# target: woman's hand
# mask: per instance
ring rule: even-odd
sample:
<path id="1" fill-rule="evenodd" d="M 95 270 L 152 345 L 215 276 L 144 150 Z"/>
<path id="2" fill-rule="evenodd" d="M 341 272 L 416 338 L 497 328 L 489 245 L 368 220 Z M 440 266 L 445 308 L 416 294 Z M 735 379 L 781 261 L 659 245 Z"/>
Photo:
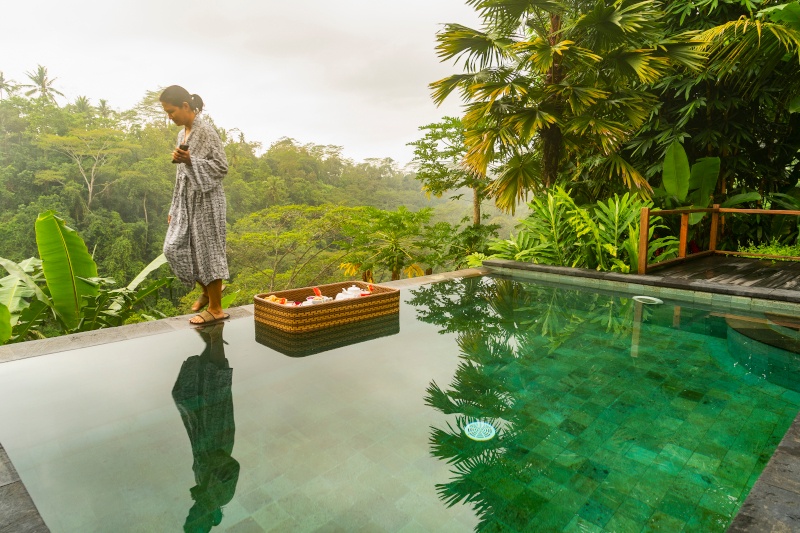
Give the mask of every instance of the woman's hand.
<path id="1" fill-rule="evenodd" d="M 183 163 L 191 166 L 190 151 L 188 150 L 183 150 L 177 147 L 172 154 L 173 161 L 177 163 Z"/>

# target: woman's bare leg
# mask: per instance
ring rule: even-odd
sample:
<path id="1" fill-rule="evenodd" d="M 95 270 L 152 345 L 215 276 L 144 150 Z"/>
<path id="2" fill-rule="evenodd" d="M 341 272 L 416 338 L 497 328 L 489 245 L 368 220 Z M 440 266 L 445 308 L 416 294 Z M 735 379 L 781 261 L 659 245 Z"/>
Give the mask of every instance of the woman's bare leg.
<path id="1" fill-rule="evenodd" d="M 208 297 L 207 288 L 199 282 L 196 283 L 201 287 L 202 291 L 201 296 L 195 301 L 191 307 L 192 311 L 199 312 L 207 305 L 209 301 Z"/>
<path id="2" fill-rule="evenodd" d="M 209 302 L 206 310 L 216 318 L 222 318 L 224 314 L 221 304 L 222 283 L 222 279 L 217 279 L 204 286 L 201 284 L 204 294 L 207 294 Z M 199 324 L 204 322 L 199 316 L 191 319 L 190 322 Z"/>

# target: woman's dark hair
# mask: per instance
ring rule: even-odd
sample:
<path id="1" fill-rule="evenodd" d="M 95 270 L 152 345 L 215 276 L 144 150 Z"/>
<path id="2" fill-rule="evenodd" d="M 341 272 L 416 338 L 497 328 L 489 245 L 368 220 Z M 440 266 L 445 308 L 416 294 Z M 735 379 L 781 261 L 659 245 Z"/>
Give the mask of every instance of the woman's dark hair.
<path id="1" fill-rule="evenodd" d="M 197 113 L 201 112 L 204 104 L 202 98 L 196 94 L 191 94 L 181 86 L 173 85 L 166 88 L 161 94 L 159 98 L 160 101 L 174 106 L 181 107 L 184 102 L 188 103 L 191 109 Z"/>

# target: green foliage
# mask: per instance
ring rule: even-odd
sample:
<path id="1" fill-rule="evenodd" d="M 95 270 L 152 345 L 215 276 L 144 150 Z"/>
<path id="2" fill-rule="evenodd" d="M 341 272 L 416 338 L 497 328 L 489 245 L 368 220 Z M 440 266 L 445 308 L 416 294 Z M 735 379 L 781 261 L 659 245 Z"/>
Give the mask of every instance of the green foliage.
<path id="1" fill-rule="evenodd" d="M 442 60 L 462 60 L 465 72 L 431 83 L 434 101 L 439 103 L 457 90 L 466 102 L 465 123 L 466 164 L 477 176 L 494 176 L 492 194 L 509 210 L 530 192 L 545 189 L 565 179 L 581 181 L 596 190 L 594 183 L 605 182 L 601 187 L 608 191 L 608 183 L 649 190 L 647 180 L 622 149 L 650 119 L 659 99 L 651 87 L 677 67 L 699 71 L 703 60 L 690 36 L 666 34 L 660 5 L 655 2 L 619 3 L 520 2 L 511 0 L 470 2 L 481 18 L 482 28 L 474 29 L 450 23 L 439 33 L 437 50 Z"/>
<path id="2" fill-rule="evenodd" d="M 10 275 L 0 279 L 0 336 L 7 322 L 11 332 L 7 338 L 0 340 L 16 342 L 43 336 L 51 329 L 59 333 L 71 333 L 121 325 L 133 315 L 149 305 L 146 301 L 156 299 L 159 290 L 170 286 L 173 278 L 163 278 L 143 284 L 146 276 L 165 264 L 166 260 L 162 254 L 152 262 L 124 288 L 113 289 L 113 280 L 97 277 L 97 268 L 80 236 L 52 212 L 44 212 L 37 218 L 36 237 L 41 251 L 42 259 L 31 258 L 18 264 L 8 259 L 0 258 L 0 263 Z M 9 314 L 6 321 L 2 312 L 3 308 Z M 52 313 L 48 321 L 47 310 Z"/>
<path id="3" fill-rule="evenodd" d="M 487 257 L 562 266 L 591 268 L 604 271 L 635 272 L 638 265 L 639 215 L 642 208 L 651 204 L 628 194 L 621 196 L 617 195 L 605 202 L 598 202 L 589 208 L 579 207 L 565 190 L 557 187 L 545 195 L 537 196 L 530 204 L 531 214 L 521 222 L 517 236 L 493 243 L 490 247 L 495 253 Z M 660 217 L 651 217 L 649 254 L 652 259 L 658 253 L 662 260 L 670 257 L 677 252 L 677 239 L 670 237 L 653 238 L 657 229 L 662 227 Z"/>
<path id="4" fill-rule="evenodd" d="M 7 342 L 11 336 L 12 330 L 11 318 L 11 314 L 8 307 L 1 303 L 0 304 L 0 344 Z"/>
<path id="5" fill-rule="evenodd" d="M 89 254 L 84 242 L 73 229 L 69 228 L 53 211 L 47 211 L 38 217 L 35 225 L 38 248 L 46 281 L 56 314 L 62 319 L 68 329 L 75 328 L 79 319 L 83 296 L 97 296 L 97 286 L 88 280 L 97 277 L 97 267 Z"/>
<path id="6" fill-rule="evenodd" d="M 404 272 L 408 278 L 424 274 L 422 263 L 424 259 L 422 232 L 425 225 L 431 218 L 431 209 L 425 209 L 415 212 L 409 211 L 406 207 L 402 206 L 395 211 L 384 211 L 366 207 L 353 225 L 346 229 L 346 233 L 351 239 L 345 246 L 346 253 L 340 266 L 348 276 L 360 274 L 363 279 L 369 281 L 381 281 L 376 275 L 383 271 L 389 271 L 392 280 L 398 280 Z"/>
<path id="7" fill-rule="evenodd" d="M 752 243 L 746 246 L 740 246 L 738 251 L 751 253 L 775 256 L 786 256 L 782 258 L 775 257 L 770 259 L 776 260 L 791 261 L 797 261 L 800 256 L 800 244 L 783 244 L 775 240 L 768 243 L 757 245 Z M 747 257 L 757 257 L 755 254 Z"/>

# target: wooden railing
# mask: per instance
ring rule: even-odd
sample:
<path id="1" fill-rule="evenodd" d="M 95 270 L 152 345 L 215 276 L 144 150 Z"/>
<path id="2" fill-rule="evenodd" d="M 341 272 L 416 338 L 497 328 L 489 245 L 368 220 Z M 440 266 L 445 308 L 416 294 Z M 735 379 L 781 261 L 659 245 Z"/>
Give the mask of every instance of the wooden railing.
<path id="1" fill-rule="evenodd" d="M 638 273 L 645 274 L 652 268 L 661 267 L 715 254 L 730 255 L 743 255 L 767 258 L 791 259 L 800 261 L 800 257 L 771 255 L 746 252 L 735 252 L 716 249 L 720 222 L 720 215 L 725 213 L 800 216 L 800 211 L 792 210 L 744 209 L 722 208 L 717 203 L 712 208 L 661 210 L 652 211 L 646 207 L 642 208 L 640 216 L 640 229 Z M 649 244 L 649 230 L 651 213 L 656 216 L 681 215 L 678 256 L 674 259 L 648 264 L 647 255 Z M 704 251 L 687 256 L 687 246 L 689 223 L 689 216 L 693 213 L 711 213 L 711 219 L 709 241 L 709 249 Z"/>

